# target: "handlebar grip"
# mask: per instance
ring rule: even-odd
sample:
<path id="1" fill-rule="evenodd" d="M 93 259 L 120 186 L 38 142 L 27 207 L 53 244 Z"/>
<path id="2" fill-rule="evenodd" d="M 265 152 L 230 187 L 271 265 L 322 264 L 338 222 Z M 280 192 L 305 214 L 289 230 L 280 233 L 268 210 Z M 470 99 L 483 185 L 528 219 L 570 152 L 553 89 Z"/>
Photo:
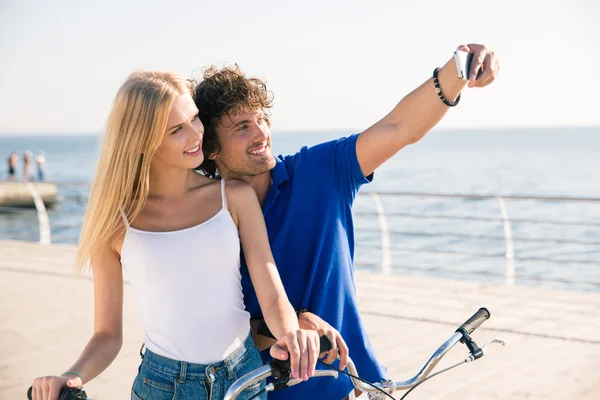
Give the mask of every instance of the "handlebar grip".
<path id="1" fill-rule="evenodd" d="M 462 330 L 466 331 L 469 335 L 476 329 L 485 321 L 490 318 L 490 313 L 487 309 L 482 307 L 457 329 L 457 332 Z"/>
<path id="2" fill-rule="evenodd" d="M 320 347 L 319 354 L 330 351 L 333 347 L 333 345 L 331 341 L 328 336 L 324 335 L 320 336 Z"/>

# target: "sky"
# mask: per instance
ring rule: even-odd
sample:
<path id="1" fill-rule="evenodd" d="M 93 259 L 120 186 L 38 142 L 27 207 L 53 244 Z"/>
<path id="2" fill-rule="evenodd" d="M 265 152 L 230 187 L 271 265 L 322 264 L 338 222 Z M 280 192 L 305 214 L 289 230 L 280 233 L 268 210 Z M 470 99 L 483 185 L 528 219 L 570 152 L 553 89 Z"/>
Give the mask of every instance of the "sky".
<path id="1" fill-rule="evenodd" d="M 433 69 L 449 60 L 458 44 L 483 43 L 494 51 L 502 68 L 496 82 L 484 89 L 465 89 L 460 105 L 451 110 L 437 127 L 455 129 L 545 126 L 600 126 L 600 23 L 600 2 L 593 0 L 472 2 L 459 0 L 401 1 L 325 1 L 162 1 L 108 0 L 93 2 L 80 1 L 0 0 L 0 134 L 100 134 L 117 90 L 131 72 L 141 68 L 173 71 L 188 77 L 200 77 L 203 69 L 212 64 L 238 64 L 250 75 L 262 77 L 274 94 L 273 131 L 362 131 L 388 113 L 400 99 L 431 76 Z"/>

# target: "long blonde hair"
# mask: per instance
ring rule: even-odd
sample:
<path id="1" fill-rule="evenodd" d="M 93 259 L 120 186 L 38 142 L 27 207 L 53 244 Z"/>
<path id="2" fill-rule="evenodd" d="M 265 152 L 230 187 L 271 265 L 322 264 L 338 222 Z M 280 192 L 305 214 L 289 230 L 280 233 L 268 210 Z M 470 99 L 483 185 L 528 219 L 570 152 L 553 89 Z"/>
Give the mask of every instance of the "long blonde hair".
<path id="1" fill-rule="evenodd" d="M 118 91 L 108 118 L 102 148 L 83 223 L 75 268 L 78 273 L 87 268 L 92 254 L 102 246 L 111 245 L 110 240 L 117 234 L 124 232 L 125 226 L 120 214 L 121 207 L 131 222 L 143 209 L 149 190 L 149 176 L 152 157 L 160 145 L 167 126 L 168 117 L 173 103 L 178 96 L 191 91 L 189 82 L 174 73 L 151 71 L 139 71 L 131 74 Z"/>

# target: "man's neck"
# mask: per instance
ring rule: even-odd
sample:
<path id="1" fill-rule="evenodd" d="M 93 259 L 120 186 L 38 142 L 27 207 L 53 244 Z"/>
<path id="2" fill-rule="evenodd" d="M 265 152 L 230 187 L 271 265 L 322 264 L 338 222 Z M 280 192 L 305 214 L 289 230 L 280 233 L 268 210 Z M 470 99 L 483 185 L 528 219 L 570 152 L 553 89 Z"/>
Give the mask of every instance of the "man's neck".
<path id="1" fill-rule="evenodd" d="M 270 171 L 263 174 L 254 177 L 249 181 L 247 181 L 252 187 L 255 191 L 258 199 L 261 206 L 263 205 L 270 187 L 271 185 L 271 175 Z"/>
<path id="2" fill-rule="evenodd" d="M 236 176 L 228 174 L 222 174 L 223 179 L 235 179 L 243 181 L 249 184 L 253 188 L 256 193 L 258 199 L 261 206 L 263 205 L 270 187 L 271 185 L 271 175 L 270 170 L 260 175 L 252 176 Z"/>

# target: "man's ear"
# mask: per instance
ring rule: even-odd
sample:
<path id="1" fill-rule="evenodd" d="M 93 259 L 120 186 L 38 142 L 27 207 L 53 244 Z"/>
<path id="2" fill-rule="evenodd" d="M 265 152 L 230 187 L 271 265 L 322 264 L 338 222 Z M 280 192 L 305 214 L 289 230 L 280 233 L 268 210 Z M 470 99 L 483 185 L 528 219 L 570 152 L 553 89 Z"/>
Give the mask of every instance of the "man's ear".
<path id="1" fill-rule="evenodd" d="M 207 158 L 210 160 L 214 161 L 215 160 L 218 153 L 219 152 L 214 152 L 210 154 L 209 154 Z"/>

